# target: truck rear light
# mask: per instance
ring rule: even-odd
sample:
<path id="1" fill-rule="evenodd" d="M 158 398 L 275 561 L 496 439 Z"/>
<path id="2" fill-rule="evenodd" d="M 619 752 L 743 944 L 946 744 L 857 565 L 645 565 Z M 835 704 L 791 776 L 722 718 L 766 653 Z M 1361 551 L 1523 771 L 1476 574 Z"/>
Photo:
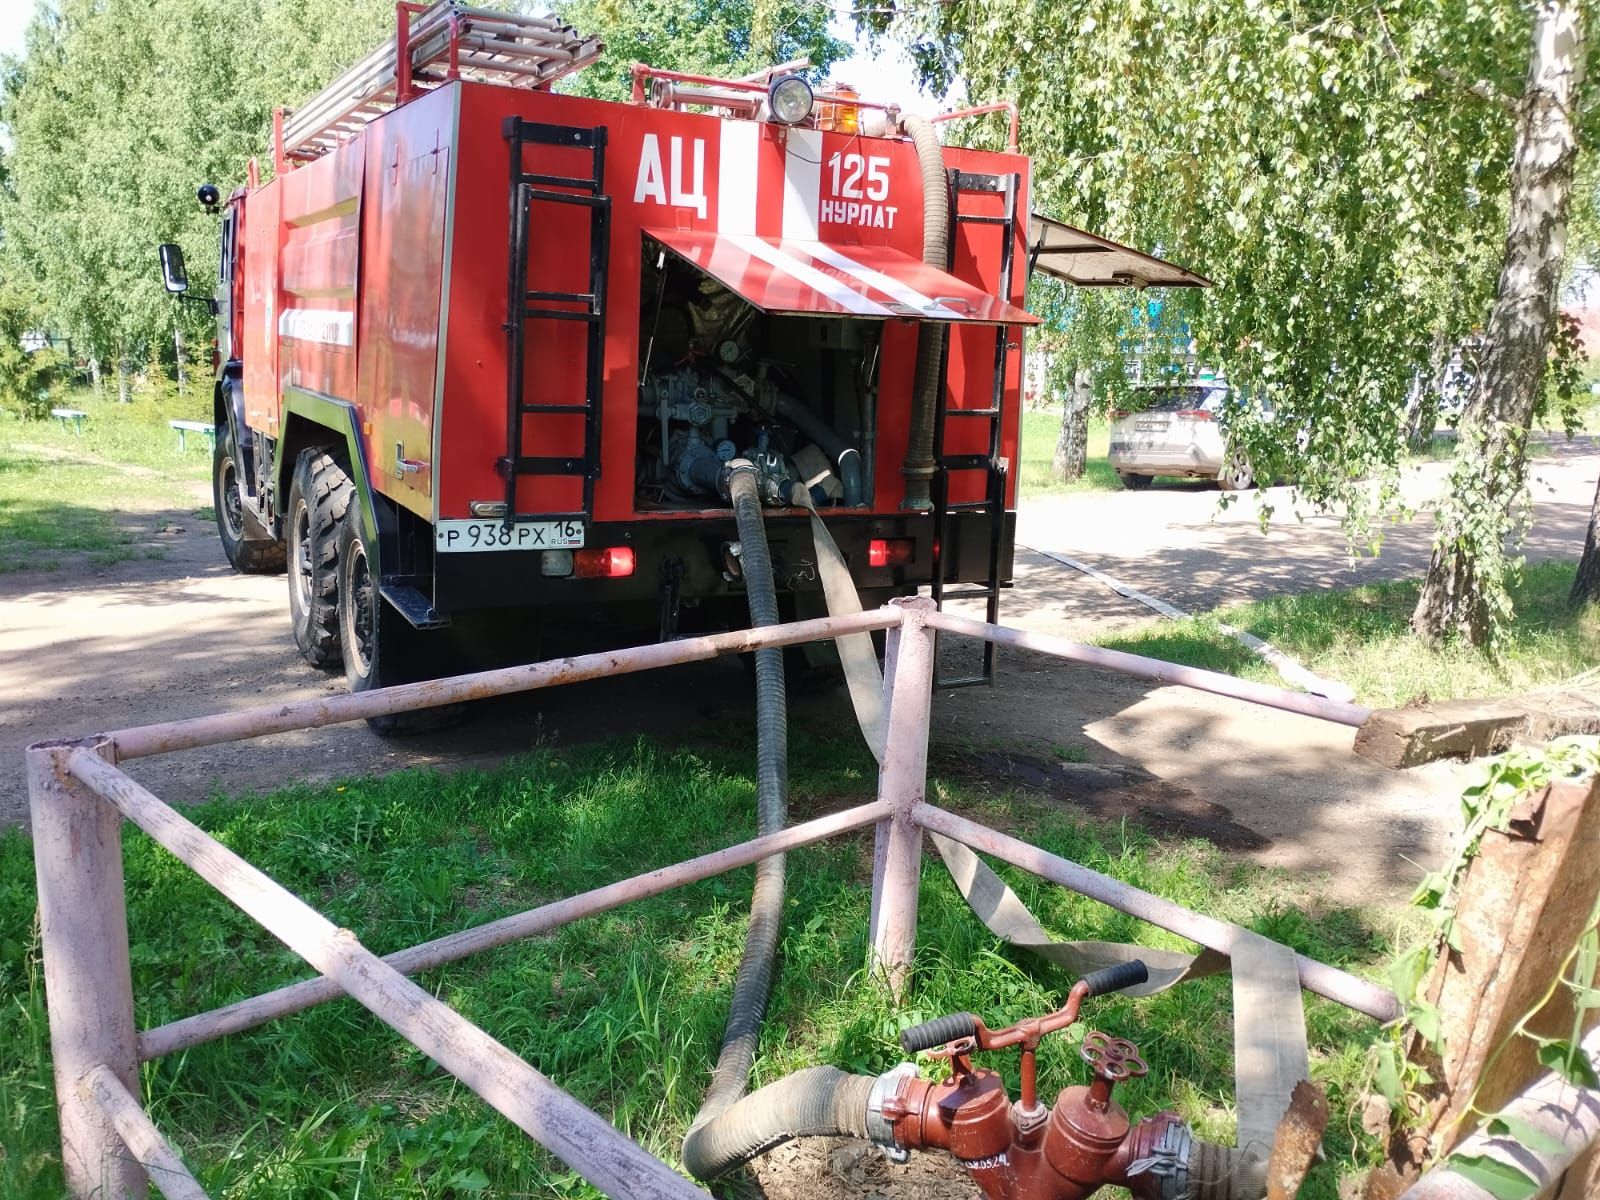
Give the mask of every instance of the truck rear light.
<path id="1" fill-rule="evenodd" d="M 574 574 L 577 578 L 619 578 L 631 576 L 635 569 L 635 551 L 630 547 L 610 547 L 578 550 L 573 556 Z"/>
<path id="2" fill-rule="evenodd" d="M 571 550 L 546 550 L 541 554 L 541 574 L 546 577 L 568 577 L 574 573 L 574 556 Z"/>
<path id="3" fill-rule="evenodd" d="M 913 561 L 915 554 L 915 539 L 871 539 L 868 544 L 868 566 L 876 568 L 906 565 Z"/>

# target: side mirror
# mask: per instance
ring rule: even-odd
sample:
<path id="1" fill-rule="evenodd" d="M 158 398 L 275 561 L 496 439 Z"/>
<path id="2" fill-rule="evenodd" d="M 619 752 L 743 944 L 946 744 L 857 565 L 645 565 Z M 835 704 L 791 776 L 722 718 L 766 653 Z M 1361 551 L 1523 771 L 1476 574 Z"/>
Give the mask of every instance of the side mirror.
<path id="1" fill-rule="evenodd" d="M 181 295 L 187 291 L 189 284 L 183 254 L 179 245 L 166 243 L 159 246 L 159 253 L 165 290 L 175 295 Z"/>

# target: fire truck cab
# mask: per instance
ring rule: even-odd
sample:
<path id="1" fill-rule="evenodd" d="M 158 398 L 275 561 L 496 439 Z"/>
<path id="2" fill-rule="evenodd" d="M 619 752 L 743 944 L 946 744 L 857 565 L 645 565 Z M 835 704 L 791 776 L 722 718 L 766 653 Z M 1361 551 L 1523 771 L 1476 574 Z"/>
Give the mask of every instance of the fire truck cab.
<path id="1" fill-rule="evenodd" d="M 560 95 L 550 85 L 599 57 L 601 46 L 560 22 L 441 3 L 398 6 L 398 35 L 296 111 L 275 117 L 270 180 L 251 162 L 245 184 L 221 200 L 214 506 L 223 549 L 240 571 L 286 571 L 294 636 L 309 663 L 343 667 L 354 691 L 431 676 L 473 661 L 476 614 L 603 613 L 618 642 L 743 622 L 743 579 L 724 486 L 729 461 L 749 461 L 759 471 L 778 588 L 798 616 L 820 612 L 819 559 L 808 508 L 821 514 L 866 605 L 918 590 L 984 600 L 992 621 L 1010 577 L 1016 496 L 1024 285 L 1032 266 L 1087 284 L 1203 285 L 1193 273 L 1053 222 L 1029 221 L 1029 162 L 1021 154 L 940 146 L 933 125 L 845 92 L 814 89 L 796 64 L 733 81 L 635 67 L 629 104 Z"/>

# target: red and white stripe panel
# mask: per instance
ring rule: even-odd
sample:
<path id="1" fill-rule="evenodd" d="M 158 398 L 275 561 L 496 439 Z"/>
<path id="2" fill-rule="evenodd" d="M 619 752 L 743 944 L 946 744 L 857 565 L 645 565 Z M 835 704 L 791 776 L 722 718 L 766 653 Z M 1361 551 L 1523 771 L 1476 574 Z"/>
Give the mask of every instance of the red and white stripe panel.
<path id="1" fill-rule="evenodd" d="M 981 324 L 1035 324 L 1038 320 L 1021 309 L 896 250 L 878 246 L 837 246 L 809 240 L 767 239 L 751 234 L 732 234 L 656 228 L 646 230 L 651 236 L 762 310 L 770 313 L 895 318 Z"/>

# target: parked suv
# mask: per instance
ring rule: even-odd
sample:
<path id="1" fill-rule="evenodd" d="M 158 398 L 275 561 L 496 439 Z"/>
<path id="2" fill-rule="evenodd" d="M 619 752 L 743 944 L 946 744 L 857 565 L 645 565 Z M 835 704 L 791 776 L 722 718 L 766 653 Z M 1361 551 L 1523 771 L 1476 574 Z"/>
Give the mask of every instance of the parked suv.
<path id="1" fill-rule="evenodd" d="M 1108 459 L 1124 488 L 1147 489 L 1157 476 L 1215 479 L 1224 490 L 1246 490 L 1255 485 L 1255 475 L 1245 457 L 1226 446 L 1219 420 L 1223 409 L 1237 394 L 1224 379 L 1204 376 L 1191 380 L 1137 386 L 1134 411 L 1113 412 Z"/>

